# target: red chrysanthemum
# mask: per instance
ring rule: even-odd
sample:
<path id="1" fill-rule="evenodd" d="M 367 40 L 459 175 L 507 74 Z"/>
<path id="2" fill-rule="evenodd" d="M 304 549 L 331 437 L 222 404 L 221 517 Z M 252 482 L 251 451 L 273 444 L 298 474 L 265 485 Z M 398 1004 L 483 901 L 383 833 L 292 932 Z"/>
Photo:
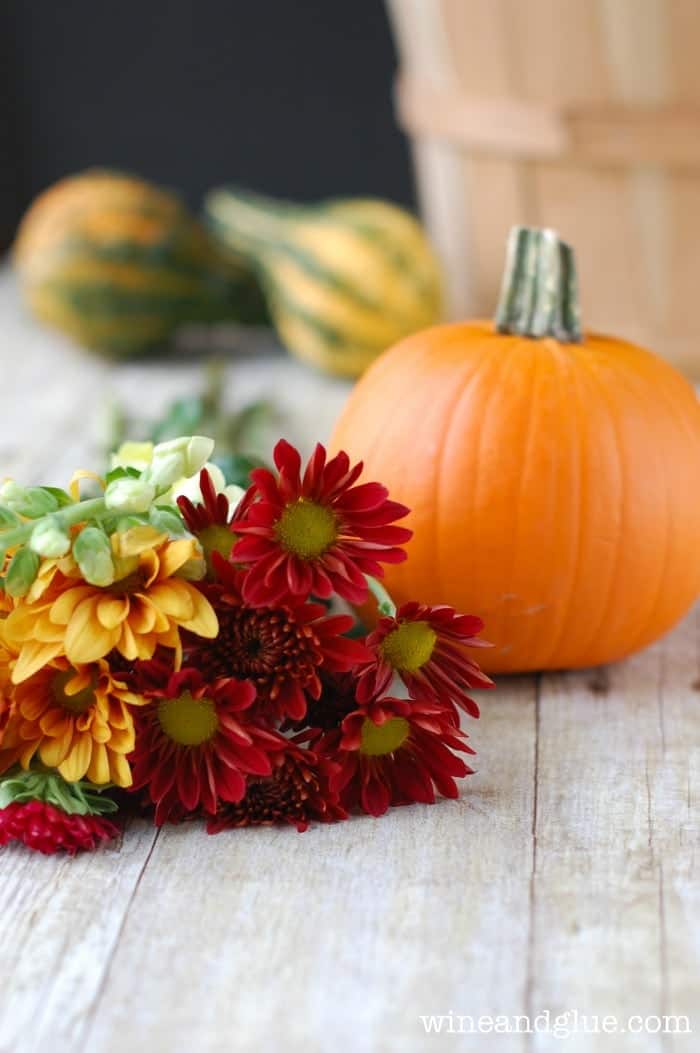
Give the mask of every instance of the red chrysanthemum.
<path id="1" fill-rule="evenodd" d="M 230 526 L 231 508 L 227 495 L 217 492 L 208 470 L 202 468 L 199 478 L 200 489 L 202 496 L 202 503 L 195 504 L 185 495 L 178 497 L 177 503 L 183 518 L 189 530 L 201 544 L 210 571 L 212 554 L 217 553 L 226 558 L 230 557 L 236 538 Z"/>
<path id="2" fill-rule="evenodd" d="M 221 805 L 215 817 L 209 820 L 207 830 L 212 834 L 228 829 L 252 825 L 293 824 L 300 833 L 307 829 L 310 821 L 330 822 L 348 818 L 345 809 L 340 805 L 338 792 L 330 789 L 330 779 L 338 773 L 339 765 L 289 740 L 285 749 L 272 755 L 272 773 L 266 777 L 249 777 L 245 797 L 238 803 Z"/>
<path id="3" fill-rule="evenodd" d="M 375 817 L 383 815 L 389 807 L 413 802 L 434 803 L 436 790 L 445 797 L 458 797 L 458 789 L 455 779 L 473 772 L 453 750 L 474 754 L 467 743 L 465 734 L 454 724 L 451 712 L 432 700 L 384 698 L 373 701 L 347 716 L 339 730 L 327 732 L 315 741 L 314 750 L 339 762 L 341 770 L 329 780 L 331 789 L 339 792 L 341 803 L 348 809 L 358 806 Z"/>
<path id="4" fill-rule="evenodd" d="M 188 668 L 164 678 L 163 686 L 157 687 L 158 671 L 156 663 L 144 663 L 141 675 L 143 695 L 153 700 L 135 712 L 136 746 L 131 758 L 134 790 L 145 788 L 156 807 L 156 825 L 179 819 L 183 814 L 200 808 L 211 815 L 216 812 L 219 800 L 237 802 L 245 795 L 247 775 L 269 775 L 271 771 L 270 752 L 282 748 L 285 740 L 274 732 L 245 720 L 255 699 L 255 688 L 248 682 L 231 679 L 205 680 L 199 671 Z"/>
<path id="5" fill-rule="evenodd" d="M 234 677 L 251 681 L 258 692 L 254 713 L 274 722 L 286 718 L 297 721 L 305 717 L 308 701 L 319 698 L 322 689 L 320 670 L 347 671 L 369 656 L 363 643 L 343 636 L 355 623 L 350 615 L 327 616 L 324 605 L 300 602 L 278 606 L 250 607 L 243 599 L 247 574 L 218 559 L 214 559 L 218 583 L 207 589 L 207 594 L 217 614 L 220 632 L 214 640 L 196 640 L 188 653 L 188 661 L 209 677 Z"/>
<path id="6" fill-rule="evenodd" d="M 252 568 L 245 584 L 245 598 L 249 603 L 273 605 L 291 597 L 328 597 L 334 592 L 353 603 L 361 603 L 368 594 L 364 575 L 382 576 L 381 563 L 399 563 L 406 557 L 400 546 L 411 538 L 411 530 L 391 524 L 408 514 L 408 508 L 388 499 L 387 489 L 375 481 L 354 486 L 362 470 L 362 462 L 351 468 L 347 453 L 341 452 L 327 462 L 325 448 L 318 444 L 302 477 L 300 453 L 282 439 L 273 452 L 279 475 L 261 467 L 251 472 L 252 486 L 234 518 L 234 529 L 239 538 L 233 550 L 233 559 Z"/>
<path id="7" fill-rule="evenodd" d="M 358 701 L 362 704 L 388 690 L 395 673 L 400 676 L 412 696 L 427 697 L 458 706 L 473 717 L 479 717 L 479 708 L 467 693 L 468 689 L 493 687 L 493 682 L 465 652 L 466 647 L 490 646 L 476 636 L 483 628 L 483 621 L 475 616 L 459 614 L 450 606 L 430 606 L 410 601 L 399 608 L 395 617 L 382 617 L 374 631 L 367 636 L 366 643 L 373 653 L 373 659 L 360 669 L 357 693 Z"/>
<path id="8" fill-rule="evenodd" d="M 101 816 L 90 815 L 68 814 L 41 800 L 34 800 L 24 803 L 12 802 L 0 811 L 0 846 L 4 846 L 13 841 L 21 842 L 30 848 L 47 855 L 63 850 L 72 856 L 79 851 L 94 850 L 101 842 L 111 840 L 120 834 L 119 826 Z"/>
<path id="9" fill-rule="evenodd" d="M 332 672 L 321 669 L 319 675 L 321 682 L 321 693 L 319 698 L 310 700 L 304 720 L 294 723 L 296 728 L 305 727 L 319 732 L 339 728 L 346 716 L 357 709 L 358 704 L 356 696 L 357 678 L 355 672 Z"/>

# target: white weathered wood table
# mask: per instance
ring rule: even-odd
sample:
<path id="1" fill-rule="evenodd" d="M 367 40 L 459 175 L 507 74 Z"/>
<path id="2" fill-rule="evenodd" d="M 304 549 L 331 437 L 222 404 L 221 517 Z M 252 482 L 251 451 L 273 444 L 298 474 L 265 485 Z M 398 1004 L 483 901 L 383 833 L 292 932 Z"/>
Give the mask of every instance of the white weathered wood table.
<path id="1" fill-rule="evenodd" d="M 9 848 L 0 852 L 0 1053 L 107 1053 L 138 1048 L 159 1053 L 287 1050 L 291 1053 L 419 1053 L 428 1048 L 471 1051 L 688 1051 L 700 1048 L 700 888 L 698 877 L 700 777 L 700 626 L 694 613 L 665 640 L 620 666 L 580 673 L 504 679 L 483 704 L 483 719 L 469 727 L 480 771 L 464 784 L 462 800 L 395 810 L 382 820 L 360 819 L 299 834 L 290 829 L 252 829 L 211 838 L 196 824 L 161 829 L 133 821 L 117 847 L 70 860 Z M 83 354 L 23 318 L 11 277 L 0 276 L 0 475 L 63 484 L 74 466 L 99 467 L 96 421 L 106 396 L 137 400 L 149 415 L 194 384 L 200 363 L 190 359 L 113 368 Z M 318 377 L 276 352 L 232 359 L 228 392 L 232 406 L 260 393 L 272 394 L 282 408 L 279 429 L 308 449 L 315 438 L 325 438 L 348 390 L 345 384 Z M 522 1032 L 459 1034 L 460 1017 L 491 1018 L 493 1030 L 507 1026 Z M 569 1039 L 543 1030 L 547 1015 L 568 1014 Z M 695 1034 L 663 1033 L 663 1017 L 685 1017 Z M 427 1035 L 421 1016 L 443 1014 L 442 1033 Z M 603 1033 L 603 1018 L 614 1016 L 617 1033 Z M 532 1033 L 514 1017 L 529 1015 Z"/>

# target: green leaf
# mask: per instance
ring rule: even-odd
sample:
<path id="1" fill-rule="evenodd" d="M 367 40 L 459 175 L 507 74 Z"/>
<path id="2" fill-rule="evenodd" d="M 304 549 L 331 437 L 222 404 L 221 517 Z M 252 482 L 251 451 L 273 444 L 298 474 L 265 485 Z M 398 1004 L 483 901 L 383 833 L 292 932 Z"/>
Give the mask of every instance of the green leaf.
<path id="1" fill-rule="evenodd" d="M 68 492 L 61 488 L 49 486 L 45 486 L 40 489 L 42 489 L 56 499 L 59 509 L 75 503 Z"/>
<path id="2" fill-rule="evenodd" d="M 39 570 L 40 558 L 37 554 L 27 547 L 22 547 L 14 554 L 7 570 L 5 581 L 5 589 L 8 594 L 14 597 L 20 597 L 26 594 L 35 580 Z"/>
<path id="3" fill-rule="evenodd" d="M 39 766 L 25 771 L 18 767 L 13 769 L 0 779 L 0 809 L 11 803 L 26 803 L 33 800 L 39 800 L 52 805 L 67 814 L 94 815 L 112 813 L 118 811 L 118 804 L 105 792 L 114 787 L 110 784 L 98 787 L 86 780 L 70 783 L 63 779 L 56 771 Z"/>
<path id="4" fill-rule="evenodd" d="M 244 454 L 231 453 L 214 456 L 212 460 L 223 472 L 227 483 L 236 485 L 246 489 L 250 484 L 250 473 L 253 469 L 267 466 L 261 458 Z"/>
<path id="5" fill-rule="evenodd" d="M 117 466 L 109 471 L 105 476 L 105 480 L 107 484 L 117 479 L 128 477 L 129 478 L 139 478 L 141 474 L 139 470 L 133 467 Z"/>
<path id="6" fill-rule="evenodd" d="M 152 427 L 149 438 L 155 443 L 178 437 L 182 435 L 191 435 L 200 432 L 203 415 L 203 405 L 201 397 L 193 395 L 178 399 L 171 403 L 166 412 L 165 416 Z"/>

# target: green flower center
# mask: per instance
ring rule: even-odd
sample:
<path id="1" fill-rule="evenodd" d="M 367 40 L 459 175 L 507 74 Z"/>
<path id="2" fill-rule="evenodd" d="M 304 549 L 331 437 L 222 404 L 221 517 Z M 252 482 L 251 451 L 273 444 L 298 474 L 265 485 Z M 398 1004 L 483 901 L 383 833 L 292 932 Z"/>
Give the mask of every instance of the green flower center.
<path id="1" fill-rule="evenodd" d="M 360 749 L 363 754 L 371 756 L 381 756 L 392 753 L 401 747 L 409 736 L 410 726 L 407 720 L 402 717 L 392 717 L 383 724 L 378 726 L 368 718 L 364 721 L 361 732 L 361 740 Z"/>
<path id="2" fill-rule="evenodd" d="M 201 545 L 208 568 L 211 571 L 211 558 L 214 552 L 219 553 L 223 558 L 228 559 L 237 539 L 235 534 L 224 525 L 214 524 L 206 527 L 197 534 L 197 538 Z"/>
<path id="3" fill-rule="evenodd" d="M 294 503 L 287 505 L 275 528 L 277 537 L 286 550 L 304 559 L 310 559 L 322 555 L 335 541 L 338 535 L 336 518 L 331 509 L 315 502 L 301 499 Z"/>
<path id="4" fill-rule="evenodd" d="M 380 650 L 383 657 L 392 668 L 409 672 L 414 672 L 418 670 L 430 660 L 437 640 L 437 634 L 426 621 L 403 622 L 385 637 L 380 646 Z"/>
<path id="5" fill-rule="evenodd" d="M 76 671 L 72 668 L 56 674 L 51 683 L 51 692 L 56 703 L 73 714 L 81 714 L 87 711 L 96 701 L 94 690 L 96 683 L 94 675 L 89 686 L 74 694 L 67 694 L 65 688 L 76 677 Z"/>
<path id="6" fill-rule="evenodd" d="M 176 698 L 162 700 L 158 705 L 157 714 L 162 730 L 172 741 L 183 746 L 197 746 L 208 741 L 216 734 L 219 724 L 215 704 L 210 698 L 195 699 L 188 691 Z"/>

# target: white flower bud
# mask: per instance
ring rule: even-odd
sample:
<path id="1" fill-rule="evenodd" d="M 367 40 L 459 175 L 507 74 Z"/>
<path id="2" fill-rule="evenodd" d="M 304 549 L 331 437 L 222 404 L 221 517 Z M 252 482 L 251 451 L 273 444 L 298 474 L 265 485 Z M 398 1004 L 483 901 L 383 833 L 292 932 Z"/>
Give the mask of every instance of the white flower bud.
<path id="1" fill-rule="evenodd" d="M 38 522 L 34 528 L 30 537 L 29 544 L 32 551 L 41 556 L 48 558 L 58 558 L 67 554 L 71 546 L 70 536 L 52 516 L 48 516 Z"/>
<path id="2" fill-rule="evenodd" d="M 127 476 L 112 480 L 108 485 L 104 497 L 106 507 L 111 510 L 126 513 L 132 513 L 136 514 L 148 511 L 156 495 L 156 489 L 152 482 L 143 476 L 138 478 Z"/>
<path id="3" fill-rule="evenodd" d="M 209 459 L 214 449 L 214 440 L 204 436 L 185 436 L 157 444 L 153 450 L 153 462 L 162 457 L 176 453 L 183 458 L 183 469 L 181 476 L 189 477 L 199 472 Z"/>

